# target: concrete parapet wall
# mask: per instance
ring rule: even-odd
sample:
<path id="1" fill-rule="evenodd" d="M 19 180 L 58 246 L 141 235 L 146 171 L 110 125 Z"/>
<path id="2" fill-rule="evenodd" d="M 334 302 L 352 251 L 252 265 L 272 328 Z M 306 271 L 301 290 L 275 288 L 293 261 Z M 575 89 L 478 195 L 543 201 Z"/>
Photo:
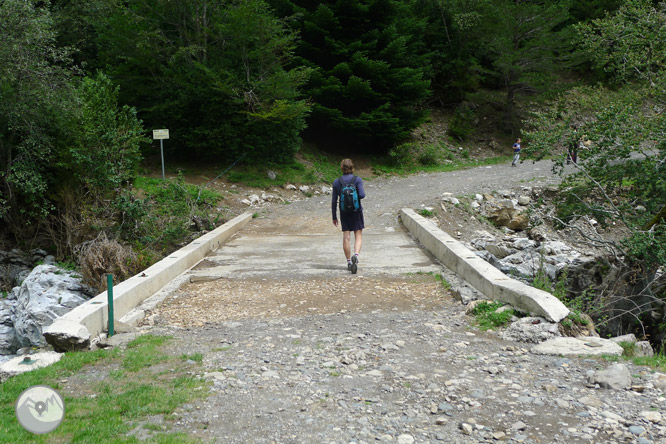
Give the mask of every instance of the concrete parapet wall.
<path id="1" fill-rule="evenodd" d="M 551 321 L 558 322 L 566 317 L 569 311 L 563 303 L 549 293 L 535 288 L 509 277 L 487 262 L 476 255 L 466 247 L 430 222 L 410 209 L 402 209 L 399 214 L 403 224 L 411 234 L 417 238 L 422 245 L 447 267 L 454 271 L 488 298 L 508 303 L 520 310 L 526 311 L 532 315 L 542 316 Z"/>
<path id="2" fill-rule="evenodd" d="M 230 237 L 247 224 L 252 218 L 252 213 L 244 213 L 194 241 L 136 275 L 113 287 L 114 318 L 118 320 L 147 298 L 162 288 L 176 277 L 195 265 L 211 251 L 216 249 Z M 57 319 L 43 331 L 46 340 L 58 350 L 66 350 L 83 346 L 108 327 L 108 308 L 107 293 L 103 292 Z"/>

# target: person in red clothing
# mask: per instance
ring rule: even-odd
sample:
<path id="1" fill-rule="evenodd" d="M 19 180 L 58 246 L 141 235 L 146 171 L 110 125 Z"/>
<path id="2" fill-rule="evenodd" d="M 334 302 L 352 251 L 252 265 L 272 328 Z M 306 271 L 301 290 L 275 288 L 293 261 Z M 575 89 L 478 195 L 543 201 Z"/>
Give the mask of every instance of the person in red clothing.
<path id="1" fill-rule="evenodd" d="M 334 226 L 338 226 L 337 210 L 338 208 L 338 200 L 341 200 L 343 186 L 350 184 L 355 185 L 358 198 L 358 210 L 350 212 L 340 212 L 340 223 L 343 233 L 343 249 L 347 262 L 347 268 L 355 274 L 362 245 L 362 231 L 364 228 L 363 210 L 360 202 L 365 196 L 362 178 L 353 175 L 354 166 L 351 159 L 343 159 L 341 163 L 341 167 L 343 175 L 334 181 L 333 186 L 331 210 L 332 208 L 332 218 Z M 352 255 L 350 242 L 352 231 L 354 234 L 354 254 Z"/>

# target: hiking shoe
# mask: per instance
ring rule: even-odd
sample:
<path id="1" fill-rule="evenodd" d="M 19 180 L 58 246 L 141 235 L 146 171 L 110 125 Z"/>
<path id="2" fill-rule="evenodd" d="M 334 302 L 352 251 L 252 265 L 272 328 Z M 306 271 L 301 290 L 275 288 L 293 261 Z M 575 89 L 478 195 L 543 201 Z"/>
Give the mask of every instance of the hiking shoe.
<path id="1" fill-rule="evenodd" d="M 353 264 L 357 264 L 359 262 L 358 259 L 358 255 L 356 254 L 354 254 L 351 259 L 352 263 Z"/>
<path id="2" fill-rule="evenodd" d="M 352 263 L 353 262 L 349 261 L 348 260 L 347 265 L 348 270 L 351 270 L 352 268 Z"/>
<path id="3" fill-rule="evenodd" d="M 352 263 L 350 267 L 351 272 L 352 274 L 356 274 L 357 272 L 357 265 L 356 263 Z"/>

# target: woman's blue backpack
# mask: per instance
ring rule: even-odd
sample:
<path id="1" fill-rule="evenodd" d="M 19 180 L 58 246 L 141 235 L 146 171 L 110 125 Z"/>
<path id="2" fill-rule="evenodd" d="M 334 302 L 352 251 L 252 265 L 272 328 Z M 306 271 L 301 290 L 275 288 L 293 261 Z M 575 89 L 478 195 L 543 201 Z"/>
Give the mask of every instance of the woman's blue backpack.
<path id="1" fill-rule="evenodd" d="M 342 186 L 340 201 L 340 209 L 341 213 L 353 213 L 359 210 L 360 206 L 359 202 L 358 193 L 356 187 L 356 176 L 352 176 L 350 183 L 345 183 L 342 177 L 340 177 L 340 182 Z"/>

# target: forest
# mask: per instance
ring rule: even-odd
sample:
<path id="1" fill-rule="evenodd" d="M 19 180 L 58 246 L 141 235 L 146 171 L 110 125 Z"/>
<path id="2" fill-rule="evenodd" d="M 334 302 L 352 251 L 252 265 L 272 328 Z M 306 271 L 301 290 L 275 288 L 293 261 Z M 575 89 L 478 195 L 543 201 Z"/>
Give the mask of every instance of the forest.
<path id="1" fill-rule="evenodd" d="M 584 136 L 590 144 L 586 167 L 568 179 L 558 215 L 562 225 L 585 213 L 604 223 L 623 224 L 631 234 L 615 247 L 638 279 L 650 279 L 666 261 L 666 3 L 648 0 L 329 0 L 318 2 L 295 0 L 1 0 L 0 9 L 0 239 L 4 246 L 44 247 L 61 258 L 81 262 L 95 240 L 108 247 L 99 255 L 117 255 L 116 270 L 121 276 L 139 270 L 185 236 L 198 209 L 202 215 L 216 197 L 172 183 L 152 187 L 162 201 L 181 202 L 189 220 L 177 226 L 160 226 L 150 212 L 149 198 L 136 193 L 141 162 L 151 148 L 151 129 L 168 128 L 171 136 L 164 149 L 171 158 L 212 163 L 221 167 L 236 162 L 247 165 L 288 165 L 306 143 L 329 152 L 354 151 L 404 162 L 413 132 L 437 109 L 451 113 L 446 134 L 454 141 L 463 141 L 476 131 L 479 108 L 492 109 L 494 131 L 509 138 L 521 136 L 526 143 L 525 155 L 530 159 L 555 158 Z"/>

